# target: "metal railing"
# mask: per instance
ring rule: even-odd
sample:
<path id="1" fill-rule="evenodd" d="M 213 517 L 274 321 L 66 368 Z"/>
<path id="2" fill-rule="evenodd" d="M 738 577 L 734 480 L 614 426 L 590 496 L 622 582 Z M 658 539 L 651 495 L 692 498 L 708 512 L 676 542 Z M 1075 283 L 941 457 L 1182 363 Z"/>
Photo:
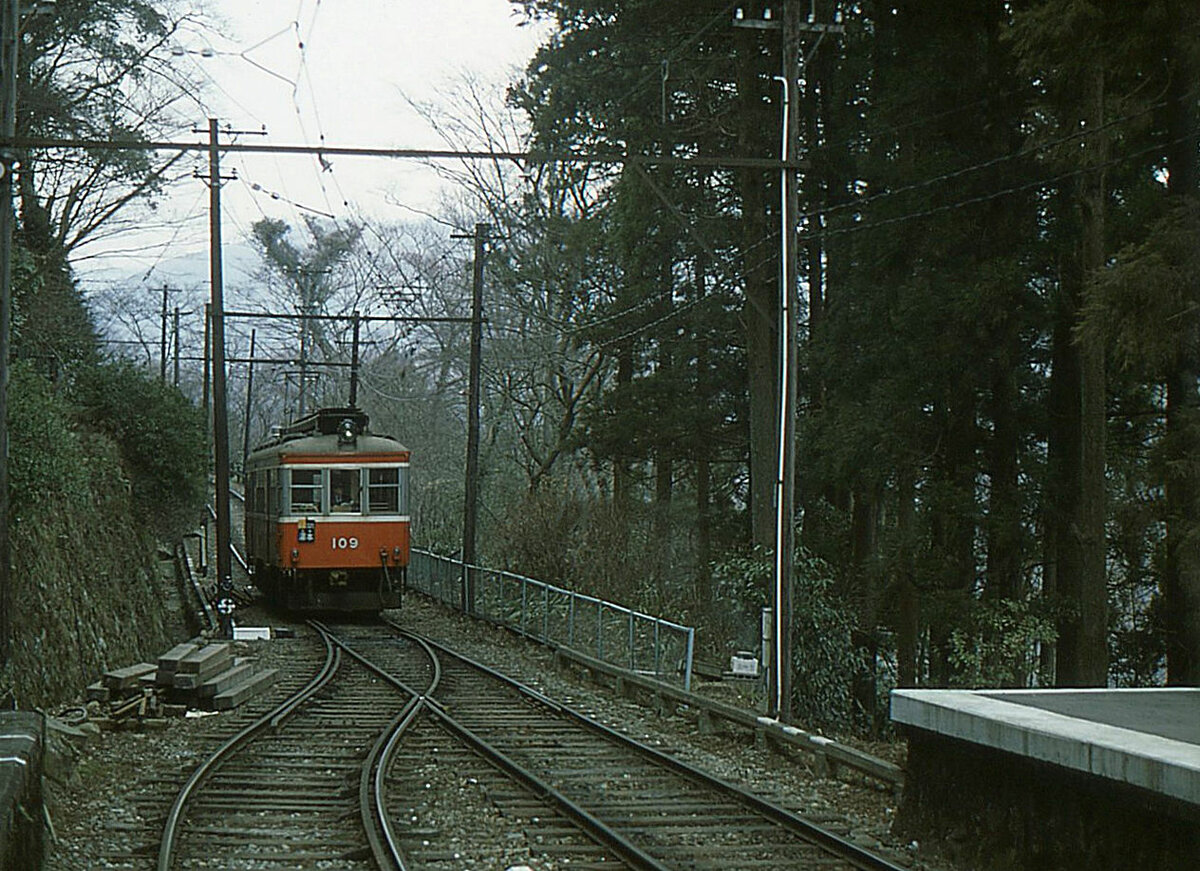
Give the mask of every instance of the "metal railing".
<path id="1" fill-rule="evenodd" d="M 507 572 L 473 566 L 468 566 L 474 590 L 474 615 L 516 630 L 536 640 L 568 647 L 608 663 L 681 685 L 690 691 L 694 653 L 695 629 L 590 596 Z M 463 607 L 464 566 L 461 561 L 414 548 L 407 576 L 408 586 L 455 608 Z"/>

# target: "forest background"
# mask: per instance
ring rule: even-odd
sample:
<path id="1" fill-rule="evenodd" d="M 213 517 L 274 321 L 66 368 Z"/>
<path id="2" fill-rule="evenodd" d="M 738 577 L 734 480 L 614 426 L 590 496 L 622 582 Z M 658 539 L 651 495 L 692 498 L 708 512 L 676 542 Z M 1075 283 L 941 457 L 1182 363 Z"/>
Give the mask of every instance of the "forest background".
<path id="1" fill-rule="evenodd" d="M 840 24 L 840 33 L 802 32 L 792 111 L 800 114 L 801 266 L 791 293 L 801 314 L 794 709 L 809 722 L 879 727 L 889 686 L 1200 684 L 1200 207 L 1198 200 L 1200 24 L 1186 2 L 1090 0 L 846 3 L 800 3 L 805 21 Z M 352 311 L 458 318 L 469 313 L 470 252 L 446 233 L 488 223 L 480 548 L 481 561 L 697 624 L 712 656 L 756 645 L 773 537 L 780 244 L 778 171 L 735 164 L 780 155 L 782 33 L 732 25 L 796 12 L 759 3 L 514 0 L 514 9 L 549 23 L 552 36 L 502 100 L 466 80 L 445 107 L 421 107 L 452 148 L 643 155 L 647 163 L 477 161 L 434 166 L 457 190 L 430 221 L 262 219 L 248 235 L 263 259 L 257 286 L 272 309 L 347 319 L 257 326 L 263 355 L 306 353 L 313 374 L 256 390 L 247 416 L 251 438 L 305 406 L 345 401 L 345 377 L 319 364 L 346 359 Z M 366 336 L 361 395 L 376 424 L 414 449 L 417 543 L 449 553 L 460 546 L 467 340 L 463 324 L 412 325 Z M 171 171 L 169 157 L 28 153 L 20 191 L 21 243 L 69 304 L 82 306 L 68 264 L 89 191 L 98 205 L 150 196 Z M 31 39 L 19 134 L 61 134 L 61 113 L 45 112 L 38 83 L 64 83 L 53 46 L 101 31 L 151 65 L 179 22 L 148 3 L 110 0 L 113 29 L 65 31 L 62 19 Z M 63 332 L 19 327 L 51 295 L 18 290 L 15 353 L 61 385 L 92 364 L 76 350 L 42 347 Z M 72 132 L 151 138 L 180 125 L 178 106 L 122 116 L 137 88 L 116 89 L 121 111 L 88 114 Z M 93 325 L 158 324 L 143 301 L 91 309 Z M 179 387 L 197 399 L 200 369 L 189 366 Z M 230 396 L 245 395 L 245 370 L 231 368 Z"/>

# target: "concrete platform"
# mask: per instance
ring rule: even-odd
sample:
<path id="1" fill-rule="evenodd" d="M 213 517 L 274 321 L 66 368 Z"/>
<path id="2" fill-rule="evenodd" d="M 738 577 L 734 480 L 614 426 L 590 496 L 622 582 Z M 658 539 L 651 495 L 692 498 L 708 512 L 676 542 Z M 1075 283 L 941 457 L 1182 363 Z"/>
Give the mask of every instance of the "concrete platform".
<path id="1" fill-rule="evenodd" d="M 891 716 L 894 722 L 1127 784 L 1200 806 L 1200 688 L 1153 688 L 1149 689 L 952 690 L 897 690 L 892 693 Z"/>
<path id="2" fill-rule="evenodd" d="M 951 855 L 976 868 L 1033 869 L 1037 871 L 1131 871 L 1195 871 L 1200 850 L 1200 688 L 1109 690 L 897 690 L 892 693 L 891 714 L 909 739 L 905 790 L 895 828 L 904 837 L 937 837 Z"/>

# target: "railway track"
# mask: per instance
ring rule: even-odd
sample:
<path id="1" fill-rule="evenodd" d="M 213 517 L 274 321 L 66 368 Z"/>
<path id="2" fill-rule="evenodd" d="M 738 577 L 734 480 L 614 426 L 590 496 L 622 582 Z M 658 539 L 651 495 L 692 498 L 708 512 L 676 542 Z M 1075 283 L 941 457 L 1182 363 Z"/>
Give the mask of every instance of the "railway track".
<path id="1" fill-rule="evenodd" d="M 383 634 L 378 626 L 313 626 L 325 639 L 326 652 L 321 672 L 293 695 L 233 737 L 189 778 L 168 816 L 159 852 L 159 871 L 208 867 L 243 868 L 449 869 L 504 866 L 534 857 L 543 867 L 669 869 L 863 869 L 897 871 L 897 867 L 783 809 L 627 737 L 398 626 Z"/>
<path id="2" fill-rule="evenodd" d="M 864 869 L 898 871 L 894 865 L 780 807 L 628 737 L 440 646 L 434 645 L 443 663 L 436 719 L 498 767 L 516 777 L 630 867 L 648 869 Z"/>
<path id="3" fill-rule="evenodd" d="M 436 685 L 436 671 L 430 657 L 415 656 L 393 637 L 384 658 L 390 672 L 405 674 L 421 687 L 414 691 L 382 680 L 347 654 L 345 644 L 321 624 L 312 624 L 325 641 L 325 659 L 309 681 L 224 743 L 194 771 L 177 796 L 165 822 L 158 855 L 157 869 L 302 867 L 352 869 L 404 868 L 394 854 L 388 821 L 372 798 L 380 767 L 386 767 L 385 740 L 398 730 L 415 707 L 415 699 Z"/>

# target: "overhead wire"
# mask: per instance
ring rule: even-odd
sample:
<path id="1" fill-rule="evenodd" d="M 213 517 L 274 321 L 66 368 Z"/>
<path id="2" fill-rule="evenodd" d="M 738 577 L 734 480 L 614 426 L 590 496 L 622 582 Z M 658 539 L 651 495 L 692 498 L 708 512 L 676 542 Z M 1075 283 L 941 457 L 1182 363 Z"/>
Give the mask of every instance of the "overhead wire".
<path id="1" fill-rule="evenodd" d="M 1092 167 L 1072 172 L 1065 173 L 992 193 L 963 200 L 954 204 L 948 204 L 932 209 L 869 223 L 859 224 L 849 228 L 837 228 L 823 231 L 825 235 L 863 230 L 876 226 L 882 226 L 896 223 L 900 221 L 921 218 L 944 211 L 948 209 L 957 208 L 1001 196 L 1007 196 L 1017 191 L 1040 185 L 1049 184 L 1068 177 L 1092 170 Z M 1020 156 L 1020 153 L 999 157 L 973 166 L 961 168 L 934 178 L 919 182 L 909 186 L 878 194 L 864 199 L 838 206 L 833 209 L 828 208 L 810 212 L 800 217 L 810 219 L 818 215 L 827 215 L 838 208 L 864 208 L 868 205 L 885 196 L 893 196 L 909 191 L 932 185 L 940 182 L 953 180 L 971 172 L 977 171 Z M 700 300 L 695 300 L 681 306 L 676 307 L 670 312 L 657 319 L 635 329 L 614 339 L 607 340 L 606 344 L 622 341 L 638 333 L 649 329 L 697 305 Z M 643 302 L 636 304 L 623 312 L 616 312 L 606 316 L 599 322 L 610 322 L 662 301 L 656 298 L 650 298 Z M 311 73 L 307 67 L 302 39 L 300 43 L 301 53 L 301 69 L 311 91 L 312 85 Z M 299 119 L 300 114 L 299 102 L 296 97 L 300 77 L 298 73 L 296 81 L 292 81 L 293 89 L 293 102 Z M 432 214 L 403 204 L 397 204 L 402 207 L 431 218 L 437 219 Z M 303 0 L 301 0 L 297 13 L 295 28 L 298 37 L 300 36 L 299 15 L 303 8 Z M 318 0 L 310 22 L 309 29 L 310 35 L 321 3 Z M 1082 133 L 1076 132 L 1062 138 L 1059 144 L 1066 142 L 1092 131 Z M 324 133 L 320 129 L 320 118 L 314 105 L 313 110 L 317 117 L 317 123 L 320 134 L 320 142 L 324 143 Z M 1036 148 L 1032 147 L 1026 153 L 1053 147 L 1049 144 L 1040 144 Z M 344 194 L 341 190 L 336 175 L 332 175 L 334 181 L 343 197 L 343 205 L 347 204 Z M 575 328 L 573 332 L 579 332 L 593 327 L 590 325 L 583 325 Z M 698 33 L 693 36 L 690 41 L 695 41 L 703 34 L 704 28 Z M 759 241 L 756 246 L 768 243 L 769 237 Z M 715 19 L 707 24 L 705 29 L 711 28 L 715 23 Z M 261 44 L 261 42 L 246 50 L 249 51 Z M 275 38 L 280 34 L 276 34 L 263 42 Z M 742 253 L 743 260 L 750 249 Z M 303 208 L 296 203 L 291 201 L 291 205 Z M 317 212 L 329 218 L 330 214 Z M 326 190 L 326 198 L 328 203 L 328 194 Z M 300 118 L 301 123 L 303 128 L 303 119 Z M 323 182 L 321 190 L 325 190 Z M 176 235 L 180 232 L 177 227 Z M 681 47 L 677 51 L 685 50 Z M 447 226 L 454 226 L 447 222 Z M 730 4 L 730 8 L 736 4 Z M 1146 149 L 1147 152 L 1154 149 Z"/>
<path id="2" fill-rule="evenodd" d="M 265 187 L 257 182 L 247 181 L 244 176 L 239 175 L 239 179 L 251 194 L 253 199 L 255 194 L 262 194 L 274 201 L 286 203 L 298 210 L 310 213 L 333 220 L 337 220 L 335 215 L 295 201 L 282 194 Z M 266 218 L 266 212 L 262 213 Z"/>
<path id="3" fill-rule="evenodd" d="M 317 130 L 318 143 L 322 146 L 326 145 L 326 138 L 317 101 L 316 91 L 313 81 L 309 64 L 307 47 L 312 38 L 321 4 L 317 0 L 310 19 L 307 39 L 301 31 L 300 16 L 303 9 L 303 1 L 299 4 L 296 17 L 292 23 L 295 32 L 298 60 L 295 84 L 292 91 L 292 103 L 305 140 L 309 139 L 299 102 L 299 84 L 302 80 L 307 83 L 311 109 Z M 335 212 L 335 208 L 329 194 L 324 175 L 332 170 L 332 163 L 319 152 L 313 156 L 315 177 L 329 212 Z"/>
<path id="4" fill-rule="evenodd" d="M 160 247 L 159 254 L 142 277 L 143 282 L 148 281 L 155 270 L 161 263 L 165 256 L 167 251 L 174 247 L 180 233 L 186 225 L 190 224 L 199 210 L 204 197 L 205 190 L 201 188 L 182 219 L 178 222 L 170 238 Z"/>
<path id="5" fill-rule="evenodd" d="M 1104 133 L 1118 126 L 1162 107 L 1170 101 L 1162 100 L 1091 128 L 1074 130 L 1063 136 L 1043 142 L 1036 142 L 1010 153 L 955 169 L 942 174 L 868 196 L 804 213 L 797 216 L 801 220 L 807 220 L 819 215 L 827 215 L 848 209 L 859 209 L 879 200 L 922 189 L 944 182 L 958 180 L 967 175 L 997 166 L 1007 162 L 1049 150 Z"/>
<path id="6" fill-rule="evenodd" d="M 823 229 L 819 234 L 801 234 L 800 238 L 807 239 L 820 235 L 826 237 L 860 232 L 866 230 L 924 218 L 1031 190 L 1052 185 L 1065 180 L 1123 164 L 1133 159 L 1160 152 L 1165 147 L 1192 139 L 1200 132 L 1199 128 L 1172 140 L 1167 140 L 1148 147 L 1112 158 L 1098 165 L 1084 166 L 984 194 L 970 197 L 917 212 L 841 227 Z"/>

